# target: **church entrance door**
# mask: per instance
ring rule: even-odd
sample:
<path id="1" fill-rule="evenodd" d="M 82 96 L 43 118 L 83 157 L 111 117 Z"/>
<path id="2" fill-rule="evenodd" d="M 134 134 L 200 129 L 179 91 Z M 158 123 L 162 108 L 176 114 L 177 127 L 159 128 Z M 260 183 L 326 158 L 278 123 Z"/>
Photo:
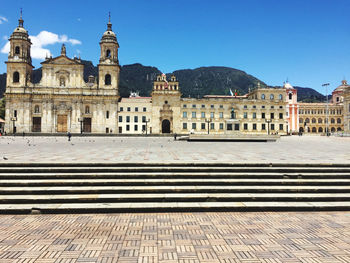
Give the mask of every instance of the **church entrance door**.
<path id="1" fill-rule="evenodd" d="M 33 121 L 32 132 L 41 132 L 41 117 L 33 117 Z"/>
<path id="2" fill-rule="evenodd" d="M 162 133 L 170 133 L 170 121 L 166 119 L 162 121 Z"/>
<path id="3" fill-rule="evenodd" d="M 91 118 L 84 118 L 83 125 L 83 132 L 87 133 L 91 133 Z"/>
<path id="4" fill-rule="evenodd" d="M 67 115 L 57 115 L 57 132 L 67 132 Z"/>

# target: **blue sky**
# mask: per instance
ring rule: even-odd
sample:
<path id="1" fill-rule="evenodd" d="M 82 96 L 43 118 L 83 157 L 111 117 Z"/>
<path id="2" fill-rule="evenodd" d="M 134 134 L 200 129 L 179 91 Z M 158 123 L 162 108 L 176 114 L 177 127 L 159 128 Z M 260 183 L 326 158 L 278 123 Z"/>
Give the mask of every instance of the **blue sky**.
<path id="1" fill-rule="evenodd" d="M 119 59 L 122 65 L 136 63 L 158 67 L 161 71 L 168 73 L 178 69 L 193 68 L 204 66 L 227 66 L 243 70 L 270 85 L 281 85 L 288 78 L 292 85 L 310 87 L 324 93 L 321 84 L 327 82 L 331 84 L 330 89 L 336 88 L 344 77 L 350 81 L 350 17 L 348 12 L 350 8 L 350 0 L 221 0 L 159 0 L 71 1 L 31 1 L 1 0 L 0 19 L 0 50 L 4 51 L 7 39 L 18 24 L 19 10 L 23 8 L 24 25 L 36 42 L 36 57 L 44 56 L 40 53 L 50 52 L 54 56 L 59 55 L 61 43 L 66 42 L 68 56 L 81 55 L 82 59 L 91 60 L 96 66 L 99 58 L 99 41 L 106 28 L 109 10 L 111 12 L 113 28 L 120 44 Z M 6 71 L 7 54 L 0 53 L 0 74 Z M 41 59 L 33 59 L 34 67 L 40 67 Z"/>

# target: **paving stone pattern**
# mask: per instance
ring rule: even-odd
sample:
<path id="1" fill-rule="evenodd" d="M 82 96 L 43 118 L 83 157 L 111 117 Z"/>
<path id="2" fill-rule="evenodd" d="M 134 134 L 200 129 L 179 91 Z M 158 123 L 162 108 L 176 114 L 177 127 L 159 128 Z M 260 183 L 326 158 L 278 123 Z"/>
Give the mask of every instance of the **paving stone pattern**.
<path id="1" fill-rule="evenodd" d="M 123 214 L 39 215 L 0 215 L 0 263 L 38 262 L 42 263 L 65 262 L 133 262 L 137 263 L 156 262 L 178 262 L 182 263 L 211 262 L 235 263 L 242 262 L 258 263 L 303 262 L 312 263 L 316 262 L 343 263 L 350 262 L 350 213 L 330 212 L 303 212 L 279 213 L 275 212 L 265 213 L 159 213 L 137 214 Z"/>
<path id="2" fill-rule="evenodd" d="M 268 162 L 277 163 L 350 163 L 350 137 L 299 136 L 283 137 L 276 142 L 198 142 L 176 141 L 171 137 L 73 137 L 70 143 L 66 137 L 22 137 L 2 136 L 0 140 L 0 162 L 89 162 L 107 162 L 142 163 L 167 162 L 171 163 L 182 162 L 192 162 L 201 163 L 205 162 L 264 163 Z"/>

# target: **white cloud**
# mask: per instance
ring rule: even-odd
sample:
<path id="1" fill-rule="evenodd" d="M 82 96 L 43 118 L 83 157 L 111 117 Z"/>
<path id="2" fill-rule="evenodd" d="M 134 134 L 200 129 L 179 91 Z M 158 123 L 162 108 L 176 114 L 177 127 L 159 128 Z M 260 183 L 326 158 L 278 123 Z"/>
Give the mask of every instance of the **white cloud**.
<path id="1" fill-rule="evenodd" d="M 0 24 L 3 24 L 4 22 L 8 22 L 8 19 L 6 17 L 0 16 Z"/>
<path id="2" fill-rule="evenodd" d="M 76 39 L 71 39 L 66 35 L 59 35 L 51 32 L 45 31 L 41 31 L 38 35 L 34 36 L 30 36 L 31 41 L 33 45 L 32 44 L 31 51 L 31 55 L 33 59 L 44 59 L 47 55 L 49 56 L 52 54 L 49 49 L 43 47 L 54 44 L 59 43 L 69 43 L 73 45 L 81 44 L 81 41 L 80 41 Z M 10 44 L 8 41 L 2 49 L 1 48 L 1 53 L 8 53 L 10 50 Z"/>

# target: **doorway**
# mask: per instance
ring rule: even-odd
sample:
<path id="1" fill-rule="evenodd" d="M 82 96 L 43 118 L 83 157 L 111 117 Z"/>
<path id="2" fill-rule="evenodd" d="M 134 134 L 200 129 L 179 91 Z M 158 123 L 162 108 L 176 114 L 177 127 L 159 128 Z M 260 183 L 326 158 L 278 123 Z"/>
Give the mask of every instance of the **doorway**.
<path id="1" fill-rule="evenodd" d="M 41 132 L 41 117 L 33 117 L 33 121 L 32 132 Z"/>
<path id="2" fill-rule="evenodd" d="M 67 115 L 57 115 L 57 132 L 67 132 Z"/>
<path id="3" fill-rule="evenodd" d="M 170 121 L 166 119 L 162 121 L 162 133 L 170 133 Z"/>
<path id="4" fill-rule="evenodd" d="M 91 133 L 91 118 L 84 118 L 83 125 L 83 132 L 86 133 Z"/>

